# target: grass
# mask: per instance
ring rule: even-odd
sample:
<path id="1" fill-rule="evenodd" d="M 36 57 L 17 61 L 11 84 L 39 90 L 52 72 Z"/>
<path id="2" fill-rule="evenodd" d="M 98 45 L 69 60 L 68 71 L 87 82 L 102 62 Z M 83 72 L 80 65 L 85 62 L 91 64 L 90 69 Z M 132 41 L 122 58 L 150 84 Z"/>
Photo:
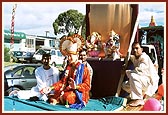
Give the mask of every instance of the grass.
<path id="1" fill-rule="evenodd" d="M 5 62 L 3 63 L 4 67 L 7 66 L 16 64 L 17 63 Z"/>

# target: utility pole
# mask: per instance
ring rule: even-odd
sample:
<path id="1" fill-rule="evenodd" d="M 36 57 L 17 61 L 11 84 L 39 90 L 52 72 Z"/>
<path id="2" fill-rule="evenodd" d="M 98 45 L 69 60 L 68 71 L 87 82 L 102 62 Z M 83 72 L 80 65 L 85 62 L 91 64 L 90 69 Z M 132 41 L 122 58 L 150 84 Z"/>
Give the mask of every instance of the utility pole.
<path id="1" fill-rule="evenodd" d="M 46 33 L 46 37 L 49 37 L 47 35 L 49 32 L 50 31 L 45 31 Z"/>

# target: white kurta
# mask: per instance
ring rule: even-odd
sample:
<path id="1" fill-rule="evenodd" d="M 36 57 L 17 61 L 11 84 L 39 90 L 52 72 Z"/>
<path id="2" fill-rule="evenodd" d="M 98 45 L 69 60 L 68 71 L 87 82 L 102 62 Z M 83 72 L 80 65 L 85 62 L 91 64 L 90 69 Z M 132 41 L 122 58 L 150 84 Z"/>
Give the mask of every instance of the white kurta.
<path id="1" fill-rule="evenodd" d="M 42 67 L 44 66 L 41 66 L 35 70 L 35 74 L 37 81 L 37 85 L 31 88 L 31 90 L 23 90 L 17 91 L 17 97 L 21 99 L 29 99 L 31 97 L 35 96 L 39 97 L 39 99 L 46 101 L 48 99 L 46 95 L 42 95 L 40 92 L 40 90 L 44 88 L 52 85 L 59 80 L 59 72 L 58 68 L 54 67 L 52 67 L 48 70 L 46 70 Z"/>
<path id="2" fill-rule="evenodd" d="M 149 56 L 148 56 L 144 51 L 141 56 L 137 59 L 136 59 L 134 55 L 130 55 L 132 56 L 130 58 L 133 63 L 134 67 L 134 70 L 126 70 L 126 75 L 128 76 L 129 80 L 128 82 L 123 83 L 122 88 L 126 91 L 130 93 L 131 93 L 131 99 L 143 99 L 144 94 L 151 96 L 155 93 L 158 87 L 159 76 L 158 75 L 153 63 L 152 62 Z"/>
<path id="3" fill-rule="evenodd" d="M 35 74 L 37 81 L 37 85 L 31 89 L 32 94 L 38 97 L 39 97 L 43 96 L 40 94 L 40 90 L 44 89 L 42 88 L 48 87 L 52 85 L 58 81 L 59 79 L 59 72 L 58 68 L 54 67 L 52 67 L 48 70 L 46 70 L 42 67 L 44 66 L 42 66 L 40 67 L 35 70 Z"/>

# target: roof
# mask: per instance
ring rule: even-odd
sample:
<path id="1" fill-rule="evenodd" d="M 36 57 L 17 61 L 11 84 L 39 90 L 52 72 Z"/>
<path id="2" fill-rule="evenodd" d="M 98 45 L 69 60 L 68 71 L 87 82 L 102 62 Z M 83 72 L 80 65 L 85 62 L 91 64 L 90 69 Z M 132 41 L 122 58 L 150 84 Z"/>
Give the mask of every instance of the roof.
<path id="1" fill-rule="evenodd" d="M 52 37 L 44 36 L 37 36 L 38 39 L 38 37 L 42 38 L 46 39 L 46 38 L 50 39 L 54 39 L 55 41 L 56 37 Z"/>
<path id="2" fill-rule="evenodd" d="M 153 30 L 151 29 L 156 30 L 156 29 L 159 30 L 163 30 L 165 28 L 162 26 L 149 26 L 147 27 L 141 27 L 140 30 Z"/>
<path id="3" fill-rule="evenodd" d="M 14 32 L 14 39 L 26 39 L 26 34 L 22 32 Z M 9 30 L 4 30 L 4 39 L 11 39 L 11 31 Z"/>

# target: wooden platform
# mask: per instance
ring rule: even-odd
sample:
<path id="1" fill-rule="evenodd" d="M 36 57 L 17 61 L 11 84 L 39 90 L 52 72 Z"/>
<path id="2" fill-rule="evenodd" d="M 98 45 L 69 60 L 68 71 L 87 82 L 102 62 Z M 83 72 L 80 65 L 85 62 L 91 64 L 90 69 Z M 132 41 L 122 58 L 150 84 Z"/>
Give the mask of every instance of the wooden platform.
<path id="1" fill-rule="evenodd" d="M 144 106 L 132 107 L 127 104 L 126 107 L 125 107 L 120 111 L 140 111 L 143 107 Z"/>
<path id="2" fill-rule="evenodd" d="M 129 102 L 131 101 L 128 101 L 126 105 L 121 111 L 142 111 L 140 110 L 144 107 L 142 106 L 133 107 L 129 106 Z M 144 100 L 145 101 L 146 101 L 150 98 L 156 98 L 157 95 L 156 94 L 151 97 L 146 96 Z"/>

